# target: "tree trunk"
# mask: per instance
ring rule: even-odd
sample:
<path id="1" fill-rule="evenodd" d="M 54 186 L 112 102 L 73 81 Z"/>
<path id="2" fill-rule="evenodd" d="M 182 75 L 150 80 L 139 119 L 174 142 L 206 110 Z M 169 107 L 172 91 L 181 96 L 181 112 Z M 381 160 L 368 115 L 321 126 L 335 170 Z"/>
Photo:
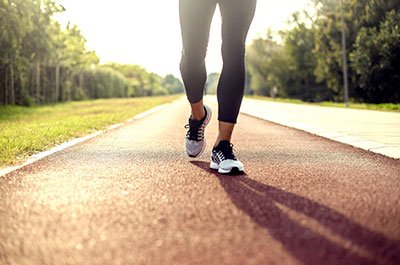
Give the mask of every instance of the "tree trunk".
<path id="1" fill-rule="evenodd" d="M 59 74 L 59 95 L 58 100 L 59 102 L 63 102 L 65 97 L 65 87 L 66 85 L 64 81 L 63 82 L 63 78 L 65 78 L 65 68 L 62 68 L 60 65 Z"/>
<path id="2" fill-rule="evenodd" d="M 82 100 L 81 95 L 82 97 L 83 85 L 83 73 L 79 73 L 79 76 L 76 76 L 77 80 L 75 81 L 78 81 L 74 83 L 74 91 L 72 99 L 75 100 Z"/>
<path id="3" fill-rule="evenodd" d="M 5 65 L 5 82 L 4 97 L 4 105 L 8 105 L 8 65 Z"/>
<path id="4" fill-rule="evenodd" d="M 46 66 L 44 66 L 42 70 L 43 70 L 43 83 L 42 83 L 40 96 L 42 104 L 43 103 L 47 103 L 47 96 L 46 98 L 47 89 L 50 84 L 50 82 L 52 82 L 51 76 Z M 52 83 L 51 84 L 52 86 Z"/>
<path id="5" fill-rule="evenodd" d="M 80 73 L 79 78 L 79 86 L 81 91 L 83 91 L 83 73 Z"/>
<path id="6" fill-rule="evenodd" d="M 56 88 L 55 95 L 55 101 L 57 102 L 59 101 L 60 93 L 60 66 L 61 65 L 57 64 L 55 70 L 56 85 L 55 90 Z"/>
<path id="7" fill-rule="evenodd" d="M 37 101 L 39 101 L 41 88 L 40 87 L 41 68 L 40 67 L 40 60 L 37 60 L 36 65 L 36 86 L 35 97 Z"/>
<path id="8" fill-rule="evenodd" d="M 14 67 L 12 63 L 10 65 L 10 73 L 11 81 L 10 79 L 11 83 L 11 104 L 14 105 L 15 105 L 15 92 L 14 75 L 14 70 L 13 66 Z"/>
<path id="9" fill-rule="evenodd" d="M 65 88 L 63 92 L 63 100 L 66 101 L 70 101 L 71 87 L 71 75 L 67 68 L 65 71 L 65 75 L 64 77 L 66 81 L 65 82 Z"/>

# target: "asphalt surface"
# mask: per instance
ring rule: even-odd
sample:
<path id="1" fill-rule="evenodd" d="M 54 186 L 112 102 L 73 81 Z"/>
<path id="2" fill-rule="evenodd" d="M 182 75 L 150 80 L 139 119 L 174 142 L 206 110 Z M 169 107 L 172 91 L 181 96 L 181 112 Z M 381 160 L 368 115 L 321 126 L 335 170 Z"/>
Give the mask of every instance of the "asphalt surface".
<path id="1" fill-rule="evenodd" d="M 60 152 L 0 179 L 0 264 L 26 265 L 99 264 L 325 264 L 400 264 L 400 161 L 331 141 L 303 132 L 247 116 L 241 116 L 233 139 L 237 155 L 245 164 L 247 174 L 240 176 L 221 176 L 208 169 L 211 145 L 202 157 L 195 159 L 187 158 L 183 149 L 184 126 L 187 120 L 188 110 L 184 101 L 178 101 L 147 117 Z M 216 111 L 206 133 L 211 144 L 216 134 Z"/>

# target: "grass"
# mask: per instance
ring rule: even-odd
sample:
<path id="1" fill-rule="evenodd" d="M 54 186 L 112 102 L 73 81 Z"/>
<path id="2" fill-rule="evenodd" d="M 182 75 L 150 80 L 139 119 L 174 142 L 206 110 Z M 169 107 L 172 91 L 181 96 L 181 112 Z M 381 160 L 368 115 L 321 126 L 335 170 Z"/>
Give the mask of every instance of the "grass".
<path id="1" fill-rule="evenodd" d="M 12 165 L 22 161 L 31 155 L 38 152 L 46 150 L 56 145 L 77 137 L 81 137 L 95 131 L 105 129 L 110 125 L 124 121 L 146 110 L 161 104 L 169 102 L 180 97 L 180 95 L 175 96 L 155 97 L 120 99 L 105 99 L 64 103 L 46 106 L 26 107 L 12 106 L 0 107 L 0 167 Z"/>
<path id="2" fill-rule="evenodd" d="M 247 96 L 245 97 L 250 98 L 264 100 L 274 102 L 290 103 L 297 104 L 306 104 L 319 106 L 323 106 L 336 107 L 345 108 L 346 106 L 342 103 L 323 101 L 325 102 L 313 103 L 305 102 L 298 99 L 277 98 L 273 98 L 261 96 Z M 351 103 L 353 102 L 349 103 L 349 108 L 358 109 L 363 109 L 383 111 L 398 112 L 400 112 L 400 104 L 390 103 L 375 104 L 359 103 Z"/>

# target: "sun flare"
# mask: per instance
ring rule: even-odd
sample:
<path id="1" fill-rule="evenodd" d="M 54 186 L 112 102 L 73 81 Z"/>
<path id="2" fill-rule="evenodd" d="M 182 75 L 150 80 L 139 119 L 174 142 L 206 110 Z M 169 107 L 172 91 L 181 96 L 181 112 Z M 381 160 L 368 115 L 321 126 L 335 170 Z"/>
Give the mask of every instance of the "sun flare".
<path id="1" fill-rule="evenodd" d="M 178 7 L 178 0 L 151 0 L 141 1 L 137 0 L 129 1 L 125 0 L 105 1 L 87 0 L 83 1 L 77 0 L 56 0 L 66 8 L 66 12 L 55 17 L 64 25 L 69 21 L 73 24 L 77 24 L 87 39 L 88 48 L 96 51 L 103 63 L 112 62 L 141 65 L 151 71 L 163 75 L 170 73 L 179 76 L 179 64 L 181 48 L 181 40 Z M 295 1 L 287 0 L 275 1 L 259 0 L 256 13 L 248 37 L 248 42 L 257 37 L 265 34 L 266 29 L 270 27 L 276 30 L 283 29 L 291 13 L 306 7 L 308 0 L 299 0 Z M 209 72 L 220 72 L 222 63 L 220 52 L 220 26 L 221 20 L 218 9 L 215 13 L 211 30 L 207 61 L 207 68 Z"/>

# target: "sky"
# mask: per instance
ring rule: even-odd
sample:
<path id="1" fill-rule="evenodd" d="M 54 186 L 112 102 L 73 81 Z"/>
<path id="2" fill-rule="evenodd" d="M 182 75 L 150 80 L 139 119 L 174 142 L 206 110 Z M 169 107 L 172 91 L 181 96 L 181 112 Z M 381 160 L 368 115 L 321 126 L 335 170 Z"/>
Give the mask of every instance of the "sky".
<path id="1" fill-rule="evenodd" d="M 173 74 L 179 78 L 179 64 L 182 46 L 181 41 L 178 6 L 180 0 L 55 0 L 66 8 L 66 12 L 55 17 L 62 25 L 66 25 L 68 21 L 78 26 L 87 40 L 88 49 L 95 50 L 102 63 L 114 62 L 126 64 L 134 64 L 141 65 L 149 71 L 162 75 Z M 286 27 L 286 21 L 294 11 L 304 9 L 310 0 L 258 0 L 256 13 L 247 38 L 248 44 L 257 37 L 264 36 L 268 27 L 278 31 Z M 206 62 L 208 72 L 220 72 L 222 67 L 222 61 L 220 53 L 221 38 L 220 29 L 221 20 L 218 8 L 214 15 L 213 23 L 211 27 L 210 37 Z"/>

